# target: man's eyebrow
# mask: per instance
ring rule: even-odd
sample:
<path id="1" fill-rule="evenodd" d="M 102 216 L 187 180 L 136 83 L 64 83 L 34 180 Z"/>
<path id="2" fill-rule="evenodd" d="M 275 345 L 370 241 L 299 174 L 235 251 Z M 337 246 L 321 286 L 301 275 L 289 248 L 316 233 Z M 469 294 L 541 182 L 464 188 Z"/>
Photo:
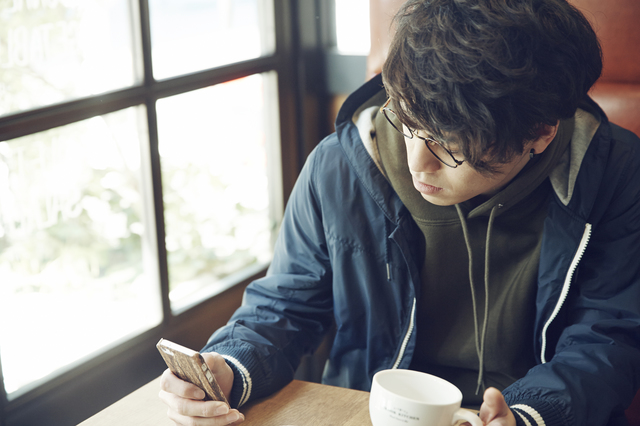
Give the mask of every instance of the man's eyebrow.
<path id="1" fill-rule="evenodd" d="M 443 135 L 442 137 L 435 135 L 432 131 L 424 129 L 418 129 L 413 131 L 420 136 L 427 138 L 433 139 L 446 146 L 451 145 L 456 145 L 455 140 L 450 138 L 447 138 Z"/>

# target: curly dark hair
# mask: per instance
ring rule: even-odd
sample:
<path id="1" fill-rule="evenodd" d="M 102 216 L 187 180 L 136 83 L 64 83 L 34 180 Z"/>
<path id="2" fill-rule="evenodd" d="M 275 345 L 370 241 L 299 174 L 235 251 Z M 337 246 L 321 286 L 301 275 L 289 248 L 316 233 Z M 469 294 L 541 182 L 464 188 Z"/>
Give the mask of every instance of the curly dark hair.
<path id="1" fill-rule="evenodd" d="M 574 7 L 564 0 L 408 0 L 395 17 L 396 29 L 382 73 L 385 88 L 393 103 L 399 119 L 410 128 L 427 131 L 434 138 L 457 146 L 471 166 L 480 172 L 492 172 L 497 164 L 509 162 L 515 155 L 523 153 L 525 143 L 538 138 L 542 125 L 556 125 L 558 120 L 572 117 L 580 103 L 602 72 L 602 54 L 597 37 L 587 19 Z"/>

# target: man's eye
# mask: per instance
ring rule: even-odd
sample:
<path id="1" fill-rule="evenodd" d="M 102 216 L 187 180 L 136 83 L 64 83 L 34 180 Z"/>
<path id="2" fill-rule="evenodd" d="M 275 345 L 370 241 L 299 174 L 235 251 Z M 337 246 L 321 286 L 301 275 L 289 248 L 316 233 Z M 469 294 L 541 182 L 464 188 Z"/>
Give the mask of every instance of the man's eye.
<path id="1" fill-rule="evenodd" d="M 457 154 L 461 152 L 460 148 L 456 146 L 446 146 L 446 149 L 450 151 L 453 154 Z"/>
<path id="2" fill-rule="evenodd" d="M 459 153 L 460 152 L 459 148 L 455 147 L 453 148 L 437 141 L 433 139 L 427 139 L 427 140 L 432 147 L 440 147 L 447 150 L 453 154 L 455 153 Z"/>

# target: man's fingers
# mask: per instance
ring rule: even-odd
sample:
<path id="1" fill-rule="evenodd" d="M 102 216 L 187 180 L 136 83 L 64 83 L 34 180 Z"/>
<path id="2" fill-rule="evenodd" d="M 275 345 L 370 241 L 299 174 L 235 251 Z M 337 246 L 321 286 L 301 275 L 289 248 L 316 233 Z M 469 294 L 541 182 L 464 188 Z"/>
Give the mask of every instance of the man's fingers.
<path id="1" fill-rule="evenodd" d="M 227 367 L 226 361 L 220 354 L 213 352 L 206 352 L 201 354 L 212 372 L 214 374 L 220 373 L 223 369 Z"/>
<path id="2" fill-rule="evenodd" d="M 178 395 L 161 390 L 159 394 L 160 399 L 173 411 L 185 416 L 206 417 L 212 417 L 224 415 L 229 412 L 229 408 L 225 403 L 216 401 L 198 401 L 179 397 Z"/>
<path id="3" fill-rule="evenodd" d="M 176 376 L 167 368 L 162 375 L 160 384 L 160 388 L 164 391 L 177 395 L 184 398 L 199 400 L 204 399 L 205 395 L 204 391 L 198 387 L 188 382 L 182 380 Z"/>
<path id="4" fill-rule="evenodd" d="M 169 407 L 168 412 L 169 418 L 178 425 L 185 426 L 213 426 L 239 424 L 244 421 L 244 417 L 238 410 L 232 409 L 223 401 L 204 401 L 205 393 L 198 387 L 179 378 L 167 369 L 161 377 L 159 398 Z M 216 353 L 203 353 L 202 356 L 219 383 L 224 393 L 228 395 L 233 384 L 233 372 L 222 356 Z"/>
<path id="5" fill-rule="evenodd" d="M 227 425 L 244 420 L 244 416 L 235 409 L 230 409 L 226 403 L 217 401 L 199 401 L 182 398 L 172 393 L 161 390 L 159 394 L 160 399 L 169 407 L 168 414 L 173 421 L 180 425 Z"/>
<path id="6" fill-rule="evenodd" d="M 184 416 L 169 409 L 167 415 L 176 425 L 183 426 L 219 426 L 236 425 L 242 423 L 244 420 L 244 416 L 240 413 L 234 410 L 225 416 L 212 418 L 206 418 L 190 417 Z"/>
<path id="7" fill-rule="evenodd" d="M 213 352 L 209 352 L 205 353 L 202 353 L 202 356 L 208 366 L 215 377 L 222 391 L 228 399 L 233 385 L 234 376 L 233 372 L 225 360 L 220 354 Z"/>
<path id="8" fill-rule="evenodd" d="M 483 403 L 480 409 L 479 415 L 484 424 L 493 426 L 494 425 L 515 425 L 515 419 L 501 392 L 495 388 L 488 388 L 485 392 L 483 398 Z"/>

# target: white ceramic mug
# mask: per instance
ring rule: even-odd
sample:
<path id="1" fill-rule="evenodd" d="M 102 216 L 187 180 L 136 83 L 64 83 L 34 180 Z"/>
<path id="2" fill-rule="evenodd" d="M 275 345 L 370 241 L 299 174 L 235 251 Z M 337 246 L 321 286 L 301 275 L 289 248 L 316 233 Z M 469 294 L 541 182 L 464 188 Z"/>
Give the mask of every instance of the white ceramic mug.
<path id="1" fill-rule="evenodd" d="M 441 378 L 421 372 L 410 370 L 393 369 L 380 371 L 374 375 L 372 385 L 369 402 L 370 415 L 373 426 L 451 426 L 461 420 L 469 422 L 473 426 L 483 426 L 482 422 L 475 413 L 461 408 L 462 393 L 455 385 Z"/>

